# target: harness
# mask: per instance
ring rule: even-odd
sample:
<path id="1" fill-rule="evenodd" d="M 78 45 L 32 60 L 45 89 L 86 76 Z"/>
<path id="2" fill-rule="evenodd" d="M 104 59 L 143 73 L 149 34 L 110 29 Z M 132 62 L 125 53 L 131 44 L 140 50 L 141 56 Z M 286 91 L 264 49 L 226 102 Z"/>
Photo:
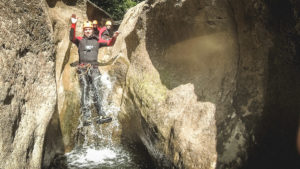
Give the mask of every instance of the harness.
<path id="1" fill-rule="evenodd" d="M 79 75 L 83 75 L 87 73 L 90 69 L 91 68 L 95 68 L 99 66 L 104 66 L 112 64 L 118 57 L 119 55 L 116 56 L 111 59 L 111 60 L 106 63 L 92 62 L 94 63 L 79 63 L 79 61 L 76 61 L 70 64 L 71 67 L 75 67 L 78 69 L 76 70 L 82 69 L 86 69 L 86 71 L 82 73 L 78 73 Z M 78 70 L 77 72 L 79 72 Z"/>
<path id="2" fill-rule="evenodd" d="M 90 69 L 92 66 L 94 67 L 92 64 L 88 63 L 82 63 L 77 65 L 77 70 L 81 69 L 85 69 L 87 70 L 82 73 L 77 73 L 80 75 L 78 76 L 83 75 L 87 74 L 87 73 Z"/>

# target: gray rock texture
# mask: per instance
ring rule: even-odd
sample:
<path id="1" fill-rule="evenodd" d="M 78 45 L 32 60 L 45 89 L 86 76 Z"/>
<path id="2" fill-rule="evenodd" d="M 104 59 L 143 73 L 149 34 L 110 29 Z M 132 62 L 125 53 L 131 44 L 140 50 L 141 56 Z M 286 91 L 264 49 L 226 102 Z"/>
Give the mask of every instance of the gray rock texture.
<path id="1" fill-rule="evenodd" d="M 147 148 L 160 167 L 189 168 L 215 168 L 217 163 L 216 138 L 216 112 L 226 108 L 230 103 L 234 87 L 237 62 L 237 46 L 232 29 L 233 21 L 228 17 L 229 13 L 226 9 L 226 3 L 215 4 L 215 6 L 206 3 L 206 8 L 197 1 L 176 2 L 172 1 L 158 1 L 152 2 L 148 1 L 129 11 L 126 15 L 119 29 L 122 33 L 117 41 L 113 50 L 114 55 L 120 54 L 126 58 L 118 61 L 124 65 L 116 69 L 121 73 L 125 72 L 125 85 L 122 106 L 123 110 L 120 115 L 121 122 L 124 126 L 124 135 L 131 133 L 128 137 L 141 141 Z M 222 10 L 220 14 L 225 18 L 222 22 L 216 21 L 217 26 L 201 25 L 207 24 L 208 19 L 202 16 L 206 14 L 213 18 L 219 16 L 209 12 L 215 8 Z M 123 69 L 129 63 L 127 73 Z M 196 99 L 202 97 L 202 102 Z M 220 91 L 221 86 L 225 89 Z"/>
<path id="2" fill-rule="evenodd" d="M 0 110 L 1 114 L 0 121 L 0 168 L 7 169 L 37 169 L 41 168 L 44 140 L 47 127 L 52 116 L 55 111 L 56 101 L 55 68 L 54 48 L 55 46 L 52 36 L 52 32 L 47 12 L 46 6 L 44 1 L 31 0 L 29 1 L 8 1 L 2 0 L 0 3 L 1 12 L 0 13 L 0 37 L 1 35 L 0 44 Z"/>
<path id="3" fill-rule="evenodd" d="M 99 60 L 108 60 L 112 56 L 120 56 L 113 65 L 100 68 L 102 72 L 108 72 L 117 79 L 113 94 L 110 101 L 122 107 L 118 117 L 122 126 L 122 141 L 143 143 L 159 168 L 220 169 L 251 168 L 283 168 L 296 169 L 300 168 L 300 162 L 295 143 L 299 120 L 300 80 L 300 3 L 296 0 L 228 0 L 224 1 L 206 0 L 148 0 L 129 10 L 119 28 L 121 33 L 114 47 L 100 50 Z M 80 18 L 77 28 L 77 35 L 82 35 L 81 24 L 83 20 L 98 18 L 99 11 L 95 8 L 90 10 L 85 0 L 53 0 L 39 1 L 35 0 L 15 1 L 0 0 L 0 65 L 0 168 L 11 169 L 25 168 L 30 169 L 47 168 L 55 155 L 72 150 L 76 142 L 79 113 L 79 85 L 75 69 L 70 67 L 71 62 L 78 60 L 77 48 L 69 42 L 70 15 L 76 13 Z M 109 17 L 104 12 L 102 17 Z"/>
<path id="4" fill-rule="evenodd" d="M 299 15 L 300 9 L 299 2 L 293 0 L 285 1 L 280 0 L 274 1 L 250 1 L 246 0 L 240 1 L 230 0 L 236 24 L 239 44 L 239 64 L 237 80 L 237 90 L 234 99 L 234 104 L 237 114 L 236 118 L 240 117 L 245 126 L 245 131 L 241 136 L 246 139 L 245 150 L 239 155 L 247 168 L 299 168 L 300 166 L 295 144 L 300 108 L 298 103 L 300 91 L 299 86 L 300 79 L 298 79 L 300 58 L 299 51 L 300 47 L 299 20 Z M 220 167 L 225 167 L 236 166 L 237 162 L 233 161 Z"/>
<path id="5" fill-rule="evenodd" d="M 122 33 L 113 50 L 114 55 L 118 54 L 124 56 L 116 63 L 115 73 L 119 74 L 120 85 L 124 87 L 124 93 L 122 99 L 122 106 L 123 110 L 120 115 L 120 119 L 126 130 L 124 135 L 131 133 L 130 138 L 144 143 L 149 151 L 161 166 L 168 165 L 177 168 L 207 168 L 211 167 L 220 168 L 269 168 L 299 168 L 299 163 L 297 158 L 295 142 L 299 116 L 299 84 L 299 67 L 299 3 L 295 1 L 265 1 L 243 0 L 214 1 L 212 0 L 158 1 L 147 1 L 127 13 L 119 29 Z M 204 139 L 216 139 L 207 147 L 210 151 L 200 152 L 193 160 L 186 157 L 193 155 L 193 148 L 177 148 L 174 143 L 193 146 L 192 138 L 181 139 L 176 129 L 177 121 L 188 119 L 191 110 L 195 115 L 194 119 L 201 121 L 201 115 L 210 111 L 203 109 L 195 109 L 193 102 L 188 103 L 174 93 L 185 90 L 187 97 L 193 98 L 193 94 L 197 96 L 197 104 L 212 104 L 215 108 L 212 116 L 215 120 L 210 126 L 209 136 L 204 134 L 198 137 L 199 143 Z M 187 132 L 189 127 L 195 132 L 202 132 L 201 127 L 206 126 L 191 122 L 190 126 L 182 126 Z M 166 100 L 175 95 L 177 99 L 176 104 L 172 104 Z M 202 159 L 207 152 L 212 158 Z M 215 152 L 217 157 L 215 164 L 212 160 Z M 173 111 L 177 112 L 177 116 L 171 116 Z"/>
<path id="6" fill-rule="evenodd" d="M 82 24 L 84 20 L 87 20 L 86 11 L 86 7 L 85 3 L 74 4 L 73 6 L 65 2 L 59 1 L 52 6 L 48 1 L 49 10 L 49 17 L 51 21 L 53 29 L 53 34 L 54 40 L 56 44 L 55 48 L 56 70 L 56 78 L 57 94 L 58 98 L 57 103 L 57 108 L 59 120 L 59 126 L 61 130 L 63 141 L 64 150 L 67 152 L 71 151 L 75 144 L 76 131 L 79 124 L 79 118 L 80 114 L 79 110 L 80 106 L 80 96 L 78 80 L 75 68 L 70 66 L 70 64 L 78 59 L 78 55 L 77 48 L 73 45 L 69 39 L 69 33 L 71 24 L 70 22 L 70 18 L 72 14 L 76 14 L 76 16 L 80 18 L 78 21 L 76 32 L 76 36 L 82 36 Z"/>

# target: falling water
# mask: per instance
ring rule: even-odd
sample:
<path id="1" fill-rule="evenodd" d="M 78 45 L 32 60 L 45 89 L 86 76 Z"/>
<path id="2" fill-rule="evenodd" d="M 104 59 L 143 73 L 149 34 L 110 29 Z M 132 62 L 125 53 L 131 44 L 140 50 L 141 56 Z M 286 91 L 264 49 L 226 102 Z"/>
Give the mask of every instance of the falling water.
<path id="1" fill-rule="evenodd" d="M 120 140 L 118 136 L 120 133 L 119 123 L 117 117 L 120 108 L 112 103 L 109 103 L 108 98 L 112 91 L 114 81 L 106 72 L 100 76 L 102 84 L 101 90 L 102 94 L 102 105 L 103 109 L 107 115 L 113 117 L 113 121 L 107 124 L 103 124 L 99 125 L 94 123 L 87 127 L 83 127 L 82 123 L 77 127 L 78 134 L 76 147 L 70 152 L 63 155 L 59 157 L 54 161 L 52 169 L 122 169 L 153 169 L 155 168 L 152 164 L 146 151 L 133 145 L 123 145 Z"/>

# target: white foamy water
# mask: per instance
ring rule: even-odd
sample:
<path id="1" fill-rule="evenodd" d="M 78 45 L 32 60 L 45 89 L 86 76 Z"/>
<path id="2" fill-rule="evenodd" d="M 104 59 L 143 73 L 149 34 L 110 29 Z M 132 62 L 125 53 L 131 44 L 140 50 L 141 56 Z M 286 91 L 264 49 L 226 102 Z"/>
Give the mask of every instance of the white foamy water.
<path id="1" fill-rule="evenodd" d="M 100 148 L 100 149 L 96 147 L 85 147 L 83 148 L 79 148 L 75 149 L 69 153 L 65 154 L 66 160 L 68 167 L 68 169 L 81 169 L 83 168 L 92 169 L 111 168 L 119 167 L 124 168 L 132 168 L 130 169 L 136 168 L 134 163 L 132 161 L 130 153 L 129 153 L 122 148 L 120 147 L 114 147 L 116 148 L 110 147 Z"/>
<path id="2" fill-rule="evenodd" d="M 104 112 L 108 115 L 112 117 L 114 117 L 114 119 L 116 119 L 120 110 L 120 108 L 112 103 L 109 103 L 108 100 L 109 95 L 113 92 L 112 91 L 114 84 L 114 80 L 112 80 L 108 73 L 104 72 L 101 76 L 101 80 L 102 88 L 101 86 L 102 98 L 102 107 Z M 118 128 L 119 126 L 119 122 L 116 120 L 114 120 L 110 123 L 112 128 Z"/>
<path id="3" fill-rule="evenodd" d="M 109 125 L 104 128 L 94 126 L 94 124 L 82 131 L 84 135 L 84 142 L 82 146 L 78 145 L 78 147 L 69 153 L 65 154 L 66 160 L 68 167 L 73 169 L 86 168 L 90 169 L 95 168 L 109 167 L 113 168 L 113 166 L 125 166 L 131 163 L 131 158 L 128 152 L 121 147 L 113 143 L 112 138 L 111 131 L 114 129 L 119 127 L 119 123 L 117 120 L 117 116 L 120 108 L 116 106 L 112 103 L 108 104 L 108 98 L 112 91 L 113 87 L 113 83 L 110 77 L 106 72 L 97 78 L 101 78 L 101 83 L 102 107 L 103 111 L 108 115 L 113 117 L 113 121 Z M 93 139 L 101 141 L 96 143 Z M 92 105 L 92 100 L 90 97 L 89 99 Z M 79 127 L 80 128 L 84 127 L 81 124 Z M 106 142 L 106 145 L 102 144 L 102 142 Z M 92 96 L 92 92 L 90 96 Z"/>
<path id="4" fill-rule="evenodd" d="M 101 75 L 101 79 L 102 85 L 104 85 L 106 88 L 111 90 L 113 86 L 113 85 L 110 79 L 110 77 L 106 72 Z"/>
<path id="5" fill-rule="evenodd" d="M 110 160 L 116 158 L 117 156 L 116 152 L 113 151 L 113 150 L 106 148 L 102 149 L 98 149 L 88 148 L 86 149 L 76 150 L 66 154 L 68 164 L 71 166 L 84 167 L 95 166 L 99 166 L 100 164 L 111 163 Z"/>

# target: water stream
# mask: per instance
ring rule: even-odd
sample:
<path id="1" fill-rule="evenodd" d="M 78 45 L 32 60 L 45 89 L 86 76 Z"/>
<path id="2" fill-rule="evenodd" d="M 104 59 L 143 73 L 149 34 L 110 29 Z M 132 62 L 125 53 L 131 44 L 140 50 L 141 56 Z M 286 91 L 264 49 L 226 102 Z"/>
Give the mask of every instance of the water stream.
<path id="1" fill-rule="evenodd" d="M 120 126 L 117 117 L 119 111 L 119 107 L 113 104 L 108 102 L 108 98 L 112 91 L 113 85 L 113 81 L 108 74 L 104 73 L 101 77 L 102 85 L 102 91 L 103 97 L 102 102 L 103 108 L 106 114 L 113 117 L 113 122 L 106 124 L 101 124 L 101 125 L 94 123 L 87 127 L 83 127 L 81 123 L 77 129 L 77 136 L 76 140 L 77 144 L 74 149 L 70 152 L 60 156 L 55 159 L 52 165 L 51 169 L 121 169 L 155 169 L 150 157 L 146 151 L 143 146 L 123 143 L 120 138 Z"/>

